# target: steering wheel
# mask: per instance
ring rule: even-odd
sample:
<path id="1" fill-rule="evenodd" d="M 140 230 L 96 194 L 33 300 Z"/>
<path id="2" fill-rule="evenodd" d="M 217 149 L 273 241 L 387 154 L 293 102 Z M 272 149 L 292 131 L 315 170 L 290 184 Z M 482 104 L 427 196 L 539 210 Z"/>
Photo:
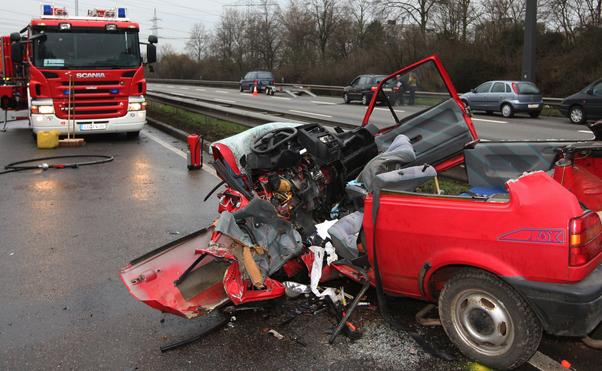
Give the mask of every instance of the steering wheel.
<path id="1" fill-rule="evenodd" d="M 251 147 L 252 151 L 257 154 L 265 154 L 270 152 L 296 137 L 297 133 L 297 129 L 293 127 L 285 127 L 272 130 L 266 133 L 255 141 Z"/>

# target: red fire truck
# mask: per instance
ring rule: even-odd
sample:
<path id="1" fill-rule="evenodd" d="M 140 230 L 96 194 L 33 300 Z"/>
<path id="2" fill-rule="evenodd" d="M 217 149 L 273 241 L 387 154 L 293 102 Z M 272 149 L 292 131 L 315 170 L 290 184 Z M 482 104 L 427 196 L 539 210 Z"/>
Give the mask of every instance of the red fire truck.
<path id="1" fill-rule="evenodd" d="M 0 64 L 0 108 L 4 111 L 3 124 L 0 131 L 5 131 L 8 118 L 8 111 L 21 111 L 27 109 L 26 78 L 22 69 L 15 69 L 14 65 L 11 60 L 11 42 L 9 36 L 2 36 L 0 46 L 0 55 L 1 59 Z"/>
<path id="2" fill-rule="evenodd" d="M 86 16 L 69 16 L 66 8 L 57 8 L 50 5 L 41 5 L 41 17 L 32 19 L 29 25 L 20 32 L 11 34 L 11 67 L 21 71 L 27 82 L 27 97 L 16 89 L 24 101 L 18 100 L 14 93 L 2 99 L 3 107 L 5 102 L 14 104 L 28 104 L 30 125 L 34 133 L 45 130 L 55 130 L 67 135 L 69 128 L 73 133 L 88 134 L 124 132 L 135 137 L 146 123 L 145 99 L 146 83 L 143 73 L 144 66 L 156 61 L 156 36 L 151 35 L 148 39 L 145 62 L 140 52 L 139 25 L 129 21 L 127 8 L 97 9 L 89 10 Z"/>

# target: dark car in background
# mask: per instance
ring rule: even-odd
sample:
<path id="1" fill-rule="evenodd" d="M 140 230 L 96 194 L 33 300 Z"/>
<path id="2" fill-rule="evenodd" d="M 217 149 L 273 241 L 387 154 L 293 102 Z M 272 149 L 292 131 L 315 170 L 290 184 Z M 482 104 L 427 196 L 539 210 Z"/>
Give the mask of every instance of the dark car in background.
<path id="1" fill-rule="evenodd" d="M 253 92 L 256 84 L 257 86 L 257 92 L 260 93 L 267 86 L 274 86 L 274 77 L 272 73 L 267 71 L 251 71 L 241 78 L 239 86 L 241 92 L 247 89 Z"/>
<path id="2" fill-rule="evenodd" d="M 377 75 L 371 74 L 369 75 L 361 75 L 355 78 L 349 85 L 345 87 L 342 95 L 343 97 L 343 101 L 347 104 L 354 100 L 359 100 L 365 105 L 369 104 L 380 82 L 388 76 L 386 75 Z"/>
<path id="3" fill-rule="evenodd" d="M 589 120 L 595 120 L 602 119 L 602 78 L 589 85 L 581 91 L 566 98 L 561 102 L 560 113 L 569 118 L 572 123 L 579 124 L 584 124 Z"/>
<path id="4" fill-rule="evenodd" d="M 488 81 L 473 89 L 468 93 L 461 95 L 460 99 L 473 110 L 483 110 L 490 114 L 496 111 L 501 112 L 504 117 L 509 118 L 513 117 L 516 112 L 527 112 L 532 118 L 537 118 L 540 114 L 543 108 L 542 93 L 534 83 L 525 81 Z"/>

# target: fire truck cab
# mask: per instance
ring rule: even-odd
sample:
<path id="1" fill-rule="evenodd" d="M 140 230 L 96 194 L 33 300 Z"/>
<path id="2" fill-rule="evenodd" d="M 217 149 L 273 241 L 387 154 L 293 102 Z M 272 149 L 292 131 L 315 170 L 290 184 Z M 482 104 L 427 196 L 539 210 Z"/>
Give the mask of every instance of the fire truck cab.
<path id="1" fill-rule="evenodd" d="M 139 29 L 138 23 L 129 22 L 127 8 L 97 9 L 89 10 L 86 16 L 69 16 L 66 8 L 57 8 L 50 5 L 41 5 L 41 17 L 34 18 L 24 30 L 24 35 L 13 33 L 10 40 L 16 40 L 12 46 L 12 62 L 25 68 L 28 82 L 29 118 L 33 133 L 56 130 L 65 135 L 69 130 L 74 133 L 89 134 L 124 132 L 136 136 L 146 122 L 146 103 L 145 99 L 146 83 L 143 72 L 144 66 L 156 61 L 156 35 L 149 36 L 147 47 L 147 58 L 145 62 L 140 52 Z"/>

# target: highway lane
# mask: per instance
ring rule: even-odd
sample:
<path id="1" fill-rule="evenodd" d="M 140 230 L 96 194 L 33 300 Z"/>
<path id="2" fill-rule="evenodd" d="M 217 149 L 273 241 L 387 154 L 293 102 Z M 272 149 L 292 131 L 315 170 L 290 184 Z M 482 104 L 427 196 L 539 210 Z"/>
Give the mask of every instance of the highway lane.
<path id="1" fill-rule="evenodd" d="M 243 104 L 251 107 L 268 109 L 285 113 L 289 112 L 313 117 L 317 120 L 322 119 L 336 120 L 350 125 L 360 125 L 368 108 L 359 103 L 344 104 L 341 97 L 327 97 L 323 96 L 313 97 L 306 94 L 297 97 L 293 97 L 283 92 L 277 92 L 273 97 L 262 93 L 255 97 L 247 91 L 241 92 L 237 89 L 216 88 L 180 85 L 160 84 L 153 84 L 148 85 L 149 91 L 183 94 L 189 97 L 196 97 L 213 100 L 217 103 Z M 474 113 L 473 122 L 480 138 L 487 140 L 535 140 L 552 139 L 585 140 L 593 138 L 593 134 L 584 126 L 574 125 L 566 118 L 540 117 L 536 119 L 531 118 L 527 115 L 516 114 L 514 118 L 507 119 L 498 114 L 489 115 L 482 113 Z M 388 107 L 376 106 L 371 118 L 371 122 L 382 128 L 394 124 Z M 410 114 L 419 110 L 419 106 L 396 106 L 395 111 L 402 115 Z"/>

